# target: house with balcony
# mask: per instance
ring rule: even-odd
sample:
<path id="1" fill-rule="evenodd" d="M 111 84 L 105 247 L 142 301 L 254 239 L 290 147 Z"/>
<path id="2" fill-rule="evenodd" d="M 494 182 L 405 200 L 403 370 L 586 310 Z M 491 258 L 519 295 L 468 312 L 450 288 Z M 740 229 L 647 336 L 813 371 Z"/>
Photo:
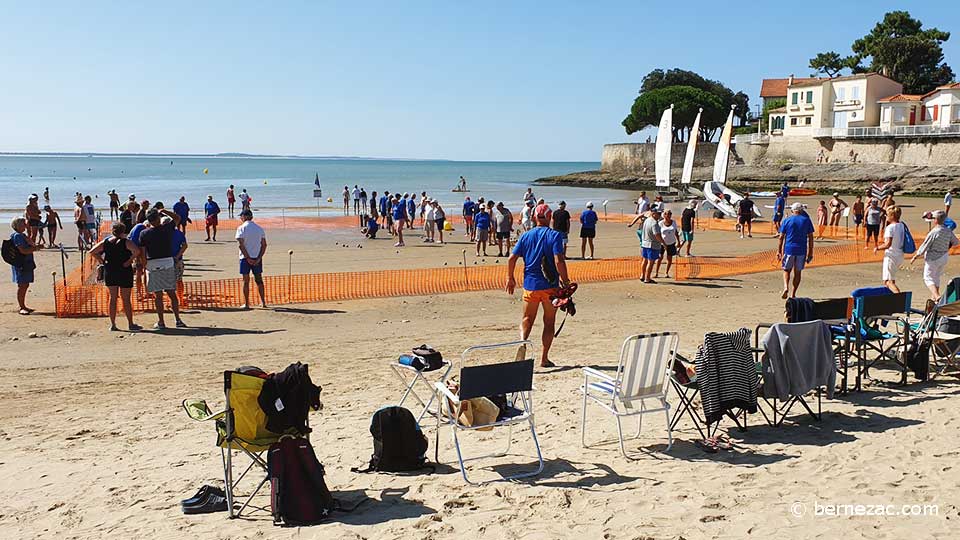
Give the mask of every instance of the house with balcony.
<path id="1" fill-rule="evenodd" d="M 764 109 L 767 109 L 770 103 L 776 100 L 781 99 L 786 100 L 788 91 L 786 90 L 790 85 L 821 80 L 818 78 L 797 78 L 792 74 L 786 78 L 779 78 L 763 79 L 761 84 L 760 97 L 762 101 Z"/>
<path id="2" fill-rule="evenodd" d="M 928 122 L 931 126 L 943 129 L 960 125 L 960 83 L 954 83 L 941 86 L 923 96 L 923 108 L 921 112 L 921 121 Z"/>
<path id="3" fill-rule="evenodd" d="M 921 112 L 923 100 L 923 95 L 904 94 L 900 93 L 880 99 L 878 103 L 880 107 L 881 115 L 879 127 L 881 132 L 893 132 L 897 127 L 917 125 L 921 117 Z"/>

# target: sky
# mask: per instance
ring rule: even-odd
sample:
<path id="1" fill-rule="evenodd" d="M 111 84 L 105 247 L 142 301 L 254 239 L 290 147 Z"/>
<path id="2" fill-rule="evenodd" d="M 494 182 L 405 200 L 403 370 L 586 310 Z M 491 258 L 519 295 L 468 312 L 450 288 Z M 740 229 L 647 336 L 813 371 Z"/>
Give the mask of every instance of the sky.
<path id="1" fill-rule="evenodd" d="M 886 11 L 905 8 L 927 25 L 956 33 L 945 45 L 946 60 L 960 75 L 960 12 L 950 0 L 873 1 L 733 2 L 688 0 L 684 2 L 483 1 L 337 2 L 29 2 L 0 0 L 0 152 L 245 153 L 358 156 L 493 161 L 599 161 L 603 143 L 641 141 L 648 133 L 627 136 L 621 125 L 646 73 L 655 68 L 687 68 L 748 94 L 755 109 L 762 77 L 809 76 L 808 58 L 831 49 L 846 55 L 853 40 L 867 33 Z"/>

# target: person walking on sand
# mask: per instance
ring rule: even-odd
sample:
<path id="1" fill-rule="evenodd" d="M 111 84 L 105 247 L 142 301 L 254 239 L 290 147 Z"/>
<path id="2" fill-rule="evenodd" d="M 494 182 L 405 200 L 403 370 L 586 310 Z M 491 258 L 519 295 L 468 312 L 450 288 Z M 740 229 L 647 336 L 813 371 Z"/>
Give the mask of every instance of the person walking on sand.
<path id="1" fill-rule="evenodd" d="M 62 223 L 60 219 L 59 214 L 48 205 L 43 207 L 46 214 L 46 225 L 48 233 L 49 246 L 54 248 L 58 229 L 62 230 Z"/>
<path id="2" fill-rule="evenodd" d="M 522 289 L 523 288 L 523 309 L 520 329 L 521 339 L 526 340 L 530 335 L 540 309 L 543 308 L 543 324 L 540 366 L 546 368 L 556 366 L 548 357 L 554 339 L 557 308 L 553 306 L 551 298 L 559 292 L 559 288 L 566 286 L 569 281 L 560 233 L 549 228 L 550 217 L 548 213 L 549 208 L 544 205 L 535 214 L 537 227 L 523 234 L 513 249 L 507 265 L 507 279 L 505 291 L 512 296 L 516 288 L 515 271 L 517 260 L 522 257 L 524 263 Z"/>
<path id="3" fill-rule="evenodd" d="M 178 201 L 174 204 L 172 209 L 181 219 L 180 223 L 178 227 L 185 235 L 187 231 L 187 225 L 190 221 L 189 216 L 190 207 L 186 202 L 184 196 L 181 196 Z"/>
<path id="4" fill-rule="evenodd" d="M 29 315 L 35 311 L 25 305 L 25 299 L 30 285 L 34 280 L 34 273 L 36 266 L 33 253 L 40 249 L 28 236 L 25 232 L 27 228 L 27 220 L 22 217 L 16 217 L 11 222 L 11 227 L 14 232 L 9 236 L 17 250 L 15 263 L 11 265 L 12 273 L 12 280 L 17 286 L 17 299 L 20 315 Z"/>
<path id="5" fill-rule="evenodd" d="M 476 256 L 481 257 L 481 250 L 484 257 L 488 256 L 486 251 L 490 236 L 491 220 L 491 216 L 486 207 L 481 206 L 478 211 L 474 219 L 476 228 Z"/>
<path id="6" fill-rule="evenodd" d="M 38 203 L 39 197 L 35 194 L 31 194 L 24 211 L 24 216 L 27 221 L 28 233 L 28 237 L 32 243 L 37 243 L 38 239 L 39 231 L 42 225 L 42 217 L 41 210 Z"/>
<path id="7" fill-rule="evenodd" d="M 92 247 L 92 245 L 98 236 L 96 212 L 92 202 L 92 198 L 88 195 L 84 197 L 84 203 L 83 208 L 85 219 L 85 238 L 87 245 Z"/>
<path id="8" fill-rule="evenodd" d="M 78 201 L 75 201 L 74 216 L 74 222 L 77 228 L 78 249 L 82 250 L 86 247 L 85 237 L 86 227 L 85 222 L 86 220 L 83 208 L 83 202 L 82 199 Z"/>
<path id="9" fill-rule="evenodd" d="M 212 241 L 216 241 L 216 237 L 218 224 L 218 216 L 221 211 L 219 205 L 214 200 L 212 195 L 208 195 L 207 200 L 204 206 L 205 216 L 205 226 L 206 236 L 205 241 L 211 241 L 211 231 L 212 233 Z"/>
<path id="10" fill-rule="evenodd" d="M 112 189 L 108 193 L 109 198 L 110 220 L 118 220 L 120 212 L 120 201 L 119 196 L 116 191 Z"/>
<path id="11" fill-rule="evenodd" d="M 566 201 L 560 201 L 557 210 L 553 212 L 552 221 L 552 228 L 559 233 L 560 233 L 563 239 L 564 255 L 566 258 L 567 254 L 568 240 L 571 218 L 570 214 L 566 209 Z"/>
<path id="12" fill-rule="evenodd" d="M 865 213 L 865 228 L 866 232 L 865 249 L 869 249 L 869 243 L 872 236 L 875 249 L 878 245 L 878 238 L 884 212 L 878 205 L 878 200 L 871 198 Z"/>
<path id="13" fill-rule="evenodd" d="M 439 239 L 438 243 L 442 245 L 445 243 L 443 238 L 445 223 L 445 213 L 439 201 L 434 199 L 431 204 L 434 208 L 434 213 L 436 228 L 439 235 Z"/>
<path id="14" fill-rule="evenodd" d="M 848 204 L 840 197 L 838 192 L 834 192 L 829 203 L 830 215 L 829 225 L 831 226 L 831 231 L 835 233 L 835 228 L 839 225 L 843 210 L 848 207 Z"/>
<path id="15" fill-rule="evenodd" d="M 939 302 L 941 298 L 940 285 L 942 275 L 948 261 L 949 250 L 960 243 L 953 231 L 944 225 L 947 215 L 945 211 L 936 211 L 933 215 L 936 224 L 910 259 L 910 266 L 914 263 L 918 257 L 923 256 L 925 261 L 924 266 L 923 279 L 925 284 L 931 292 L 931 297 L 935 302 Z"/>
<path id="16" fill-rule="evenodd" d="M 592 260 L 594 257 L 594 240 L 596 236 L 596 225 L 598 221 L 598 216 L 594 210 L 593 202 L 587 202 L 585 210 L 581 213 L 580 217 L 581 229 L 580 227 L 581 249 L 581 259 L 587 259 L 586 254 L 586 249 L 588 243 L 590 255 L 588 259 Z"/>
<path id="17" fill-rule="evenodd" d="M 417 207 L 416 198 L 417 197 L 416 193 L 412 193 L 410 198 L 406 200 L 407 208 L 407 225 L 408 229 L 413 230 Z"/>
<path id="18" fill-rule="evenodd" d="M 887 224 L 884 230 L 884 241 L 878 246 L 874 248 L 874 253 L 883 250 L 884 254 L 882 266 L 882 283 L 892 292 L 896 294 L 901 291 L 896 283 L 896 275 L 900 265 L 904 263 L 904 253 L 903 249 L 906 232 L 906 227 L 900 220 L 902 211 L 899 207 L 893 206 L 886 210 Z"/>
<path id="19" fill-rule="evenodd" d="M 393 247 L 404 247 L 403 230 L 406 224 L 407 214 L 405 199 L 397 197 L 394 204 L 393 203 L 392 214 L 397 241 Z"/>
<path id="20" fill-rule="evenodd" d="M 678 252 L 677 246 L 678 240 L 678 230 L 676 222 L 672 217 L 672 211 L 668 209 L 663 212 L 663 218 L 659 223 L 663 243 L 659 257 L 656 264 L 655 277 L 660 278 L 660 269 L 665 256 L 667 260 L 667 265 L 664 277 L 669 279 L 674 257 Z"/>
<path id="21" fill-rule="evenodd" d="M 953 198 L 958 192 L 957 188 L 952 188 L 944 195 L 944 209 L 945 215 L 949 216 L 949 212 L 952 205 Z"/>
<path id="22" fill-rule="evenodd" d="M 243 296 L 244 302 L 243 309 L 250 309 L 249 291 L 250 287 L 250 274 L 252 273 L 256 284 L 261 302 L 261 307 L 266 308 L 264 281 L 262 277 L 263 267 L 263 258 L 267 249 L 267 242 L 264 229 L 253 221 L 253 212 L 247 209 L 240 212 L 241 225 L 237 228 L 235 237 L 239 246 L 240 270 L 243 280 Z"/>
<path id="23" fill-rule="evenodd" d="M 862 195 L 857 194 L 851 209 L 855 225 L 855 238 L 859 238 L 859 232 L 861 224 L 864 222 L 865 208 L 864 203 L 862 199 Z"/>
<path id="24" fill-rule="evenodd" d="M 134 279 L 134 272 L 133 265 L 139 254 L 139 248 L 127 238 L 127 232 L 125 226 L 122 222 L 117 221 L 112 224 L 112 235 L 99 242 L 91 251 L 90 255 L 100 264 L 104 265 L 104 284 L 108 290 L 109 296 L 108 313 L 110 320 L 110 331 L 117 331 L 116 319 L 118 298 L 122 301 L 122 306 L 128 325 L 129 332 L 142 331 L 142 327 L 134 323 L 131 296 Z"/>
<path id="25" fill-rule="evenodd" d="M 819 240 L 824 238 L 824 234 L 828 223 L 828 209 L 824 200 L 820 200 L 817 210 L 817 239 Z"/>
<path id="26" fill-rule="evenodd" d="M 382 219 L 383 223 L 382 224 L 386 227 L 389 214 L 391 210 L 390 201 L 391 199 L 389 191 L 384 191 L 383 195 L 379 198 L 378 203 L 379 215 Z"/>
<path id="27" fill-rule="evenodd" d="M 169 297 L 177 328 L 183 328 L 187 326 L 180 318 L 179 302 L 176 292 L 177 283 L 173 247 L 174 231 L 179 224 L 179 216 L 170 210 L 153 208 L 147 212 L 147 222 L 149 226 L 139 234 L 139 244 L 146 253 L 147 291 L 153 293 L 158 321 L 153 327 L 158 330 L 166 329 L 164 321 L 164 293 Z M 162 219 L 163 215 L 170 219 Z"/>
<path id="28" fill-rule="evenodd" d="M 814 241 L 814 229 L 811 219 L 804 213 L 802 203 L 794 203 L 791 207 L 791 215 L 781 223 L 777 256 L 783 270 L 783 289 L 780 297 L 785 300 L 790 294 L 791 273 L 793 286 L 792 297 L 796 296 L 802 277 L 802 272 L 806 263 L 812 262 Z"/>
<path id="29" fill-rule="evenodd" d="M 643 215 L 650 210 L 651 203 L 650 202 L 645 191 L 641 191 L 636 204 L 636 214 Z"/>
<path id="30" fill-rule="evenodd" d="M 661 233 L 659 221 L 662 215 L 657 208 L 650 210 L 650 218 L 644 220 L 640 230 L 638 231 L 641 241 L 641 283 L 654 284 L 657 283 L 652 279 L 652 275 L 655 264 L 659 261 L 663 238 Z"/>
<path id="31" fill-rule="evenodd" d="M 473 219 L 476 209 L 476 205 L 469 196 L 466 196 L 462 208 L 462 214 L 465 224 L 465 236 L 473 240 L 474 236 L 474 228 Z"/>
<path id="32" fill-rule="evenodd" d="M 691 257 L 691 248 L 694 237 L 694 222 L 696 217 L 697 201 L 691 201 L 681 214 L 681 242 L 679 246 L 677 255 L 680 256 L 679 248 L 685 248 L 685 257 Z"/>
<path id="33" fill-rule="evenodd" d="M 772 220 L 775 230 L 775 234 L 779 234 L 781 224 L 785 214 L 786 206 L 785 208 L 786 198 L 782 191 L 777 193 L 777 195 L 774 204 Z"/>
<path id="34" fill-rule="evenodd" d="M 128 201 L 125 206 L 119 217 L 119 221 L 124 224 L 127 234 L 131 231 L 135 222 L 135 217 L 139 209 L 139 205 L 134 201 Z"/>
<path id="35" fill-rule="evenodd" d="M 740 200 L 737 206 L 738 210 L 738 223 L 740 226 L 740 239 L 743 239 L 745 231 L 747 237 L 752 238 L 752 222 L 755 211 L 755 202 L 751 199 L 749 193 L 745 193 L 743 199 Z"/>
<path id="36" fill-rule="evenodd" d="M 236 200 L 234 189 L 234 185 L 230 185 L 226 192 L 226 196 L 228 205 L 228 219 L 234 219 L 235 204 Z"/>
<path id="37" fill-rule="evenodd" d="M 534 214 L 534 208 L 535 204 L 533 200 L 528 200 L 524 202 L 524 207 L 521 211 L 520 222 L 521 231 L 525 232 L 533 229 L 535 225 Z"/>
<path id="38" fill-rule="evenodd" d="M 511 237 L 513 230 L 513 217 L 511 212 L 507 209 L 501 200 L 496 206 L 495 223 L 496 237 L 496 241 L 498 249 L 498 253 L 497 257 L 503 257 L 505 252 L 508 256 L 511 249 Z M 504 243 L 506 243 L 506 251 L 504 251 Z"/>

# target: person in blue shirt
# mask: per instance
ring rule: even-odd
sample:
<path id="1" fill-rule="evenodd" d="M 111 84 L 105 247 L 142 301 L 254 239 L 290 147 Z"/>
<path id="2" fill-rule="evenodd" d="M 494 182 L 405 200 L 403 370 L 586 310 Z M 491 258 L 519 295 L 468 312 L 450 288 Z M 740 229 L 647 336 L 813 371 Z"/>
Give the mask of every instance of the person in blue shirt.
<path id="1" fill-rule="evenodd" d="M 398 198 L 394 204 L 392 210 L 392 215 L 398 241 L 393 247 L 404 247 L 403 232 L 407 218 L 405 199 Z"/>
<path id="2" fill-rule="evenodd" d="M 387 220 L 390 209 L 388 205 L 390 198 L 390 192 L 386 190 L 379 200 L 379 216 L 382 217 L 384 225 L 386 225 Z"/>
<path id="3" fill-rule="evenodd" d="M 549 353 L 554 337 L 557 308 L 552 305 L 551 296 L 556 295 L 560 287 L 566 286 L 569 282 L 563 249 L 563 239 L 560 233 L 549 228 L 550 218 L 549 206 L 543 205 L 536 210 L 534 217 L 537 224 L 535 228 L 521 235 L 508 260 L 506 292 L 512 295 L 516 288 L 515 270 L 517 261 L 520 257 L 524 260 L 523 279 L 523 313 L 521 323 L 521 339 L 526 340 L 529 336 L 541 306 L 543 307 L 543 321 L 542 342 L 540 367 L 555 367 L 554 363 L 549 360 Z"/>
<path id="4" fill-rule="evenodd" d="M 787 183 L 788 182 L 783 182 L 782 187 L 781 185 L 780 192 L 781 196 L 785 199 L 789 196 L 789 193 L 790 189 Z"/>
<path id="5" fill-rule="evenodd" d="M 414 192 L 406 202 L 407 204 L 407 214 L 408 218 L 407 222 L 409 230 L 414 228 L 414 221 L 416 214 L 416 198 L 417 196 Z"/>
<path id="6" fill-rule="evenodd" d="M 371 215 L 365 215 L 366 223 L 366 227 L 362 229 L 362 233 L 368 238 L 375 239 L 377 233 L 379 229 L 379 225 L 375 216 Z"/>
<path id="7" fill-rule="evenodd" d="M 477 257 L 481 257 L 481 248 L 484 256 L 487 256 L 486 249 L 488 244 L 491 221 L 490 215 L 485 208 L 480 207 L 478 211 L 474 217 L 474 221 L 476 229 L 476 253 Z"/>
<path id="8" fill-rule="evenodd" d="M 10 224 L 14 232 L 9 236 L 17 250 L 17 265 L 11 265 L 12 273 L 12 280 L 17 286 L 17 298 L 20 315 L 28 315 L 35 311 L 25 305 L 25 300 L 30 285 L 34 280 L 34 271 L 36 267 L 33 253 L 40 249 L 35 242 L 30 239 L 26 233 L 28 224 L 26 219 L 22 217 L 15 217 Z"/>
<path id="9" fill-rule="evenodd" d="M 462 214 L 465 224 L 465 236 L 471 238 L 471 242 L 475 238 L 475 232 L 473 218 L 476 212 L 476 205 L 467 195 L 462 207 Z"/>
<path id="10" fill-rule="evenodd" d="M 212 231 L 212 240 L 216 241 L 217 228 L 218 224 L 218 216 L 221 211 L 219 206 L 213 199 L 213 195 L 208 195 L 207 200 L 204 206 L 205 216 L 205 228 L 207 236 L 205 241 L 211 241 L 211 229 Z"/>
<path id="11" fill-rule="evenodd" d="M 189 216 L 190 207 L 185 201 L 185 197 L 181 196 L 178 202 L 173 205 L 173 212 L 177 214 L 181 219 L 179 226 L 178 227 L 185 235 L 187 225 L 190 221 Z"/>
<path id="12" fill-rule="evenodd" d="M 797 290 L 801 281 L 801 275 L 806 263 L 811 262 L 813 257 L 814 235 L 815 229 L 809 217 L 805 214 L 801 203 L 794 203 L 791 207 L 791 215 L 782 222 L 780 229 L 779 243 L 777 257 L 782 264 L 784 285 L 781 298 L 787 299 L 790 289 L 791 273 L 793 273 L 793 286 L 792 297 L 796 298 Z"/>
<path id="13" fill-rule="evenodd" d="M 580 218 L 581 227 L 580 231 L 581 245 L 581 258 L 584 259 L 587 245 L 589 242 L 590 254 L 589 260 L 594 258 L 594 239 L 596 235 L 596 224 L 598 220 L 598 216 L 593 209 L 594 206 L 592 202 L 588 202 L 585 211 L 581 213 Z"/>
<path id="14" fill-rule="evenodd" d="M 779 232 L 781 223 L 783 219 L 784 215 L 785 207 L 785 197 L 781 190 L 777 195 L 774 206 L 774 213 L 772 219 L 775 229 Z"/>

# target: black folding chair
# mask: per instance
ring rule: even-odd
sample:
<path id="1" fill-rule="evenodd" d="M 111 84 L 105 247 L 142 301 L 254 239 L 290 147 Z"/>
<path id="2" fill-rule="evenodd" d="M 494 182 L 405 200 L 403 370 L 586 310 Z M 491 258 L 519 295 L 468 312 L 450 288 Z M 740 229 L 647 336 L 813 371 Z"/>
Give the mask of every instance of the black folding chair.
<path id="1" fill-rule="evenodd" d="M 821 387 L 816 387 L 817 412 L 815 413 L 802 394 L 791 395 L 788 399 L 784 400 L 776 396 L 768 396 L 763 393 L 765 372 L 759 368 L 760 376 L 758 391 L 758 398 L 770 408 L 772 419 L 768 416 L 762 407 L 758 407 L 768 424 L 775 427 L 782 425 L 793 406 L 799 403 L 814 420 L 820 421 L 822 417 Z M 763 323 L 757 326 L 754 332 L 754 346 L 753 350 L 758 367 L 762 365 L 762 358 L 766 351 L 760 347 L 760 329 L 771 329 L 775 324 Z"/>
<path id="2" fill-rule="evenodd" d="M 905 385 L 907 381 L 907 368 L 903 353 L 906 345 L 910 340 L 910 325 L 909 318 L 912 293 L 908 292 L 856 297 L 853 311 L 853 317 L 856 327 L 856 354 L 858 361 L 856 389 L 860 391 L 863 378 L 869 377 L 869 369 L 885 362 L 894 364 L 901 373 L 900 384 Z M 882 328 L 884 323 L 893 323 L 896 330 L 892 333 Z"/>
<path id="3" fill-rule="evenodd" d="M 840 391 L 844 394 L 848 392 L 848 369 L 851 357 L 851 349 L 855 335 L 855 326 L 851 323 L 851 319 L 854 303 L 852 298 L 835 298 L 831 299 L 813 301 L 812 313 L 808 318 L 794 316 L 787 308 L 787 322 L 806 322 L 812 320 L 820 320 L 829 325 L 833 339 L 833 352 L 836 363 L 837 372 L 841 377 Z"/>
<path id="4" fill-rule="evenodd" d="M 694 402 L 699 393 L 699 388 L 696 379 L 691 380 L 687 375 L 687 365 L 692 363 L 678 353 L 675 355 L 673 368 L 670 374 L 670 382 L 680 401 L 680 405 L 676 409 L 670 422 L 670 431 L 674 430 L 684 414 L 691 420 L 703 439 L 707 438 L 703 429 L 706 422 L 696 409 Z"/>

